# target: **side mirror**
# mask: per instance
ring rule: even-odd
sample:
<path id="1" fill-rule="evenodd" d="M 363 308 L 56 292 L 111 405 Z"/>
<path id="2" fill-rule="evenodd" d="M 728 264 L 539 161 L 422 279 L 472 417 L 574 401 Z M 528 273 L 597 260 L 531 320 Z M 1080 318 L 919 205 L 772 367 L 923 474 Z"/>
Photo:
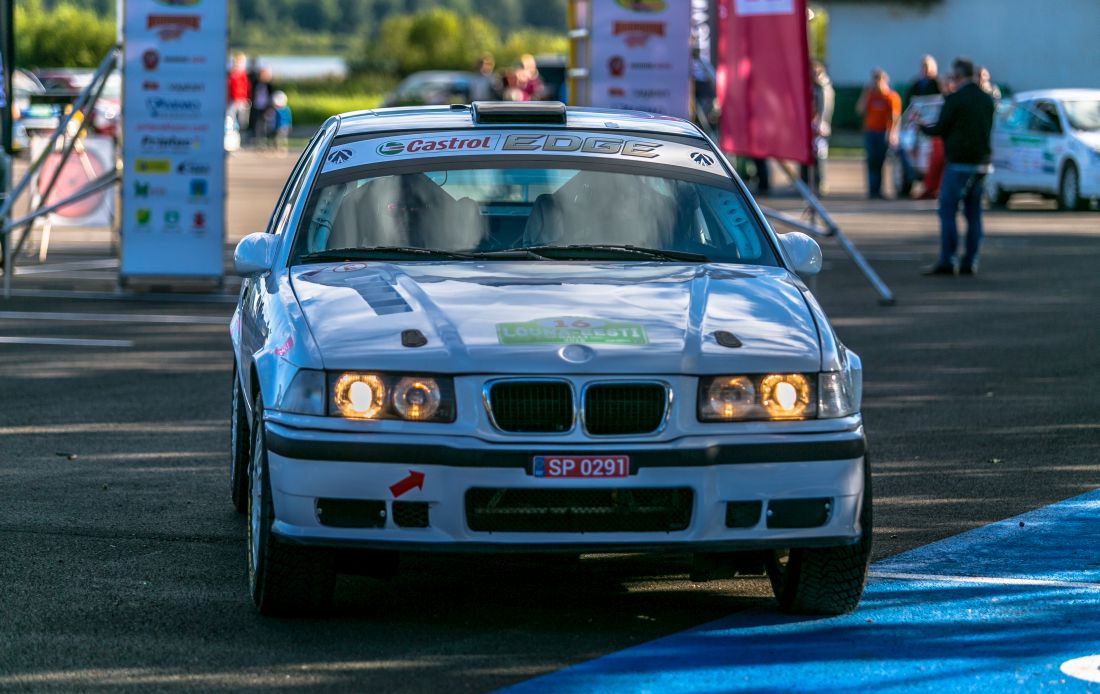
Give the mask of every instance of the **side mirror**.
<path id="1" fill-rule="evenodd" d="M 789 232 L 779 236 L 779 240 L 792 264 L 794 271 L 801 275 L 815 275 L 820 272 L 822 265 L 822 255 L 820 247 L 816 241 L 809 236 L 801 232 Z"/>
<path id="2" fill-rule="evenodd" d="M 234 254 L 234 267 L 237 274 L 245 277 L 264 273 L 270 270 L 274 262 L 278 243 L 278 236 L 261 232 L 256 232 L 243 237 L 236 247 Z"/>

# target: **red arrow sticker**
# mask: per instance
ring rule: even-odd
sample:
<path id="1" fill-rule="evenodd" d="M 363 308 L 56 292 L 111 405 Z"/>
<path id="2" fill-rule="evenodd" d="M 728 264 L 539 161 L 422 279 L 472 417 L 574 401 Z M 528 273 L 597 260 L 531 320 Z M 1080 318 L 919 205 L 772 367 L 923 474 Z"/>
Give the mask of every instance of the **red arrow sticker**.
<path id="1" fill-rule="evenodd" d="M 405 478 L 391 486 L 389 488 L 394 498 L 398 498 L 415 488 L 422 490 L 425 477 L 423 473 L 411 470 L 409 470 L 409 475 Z"/>

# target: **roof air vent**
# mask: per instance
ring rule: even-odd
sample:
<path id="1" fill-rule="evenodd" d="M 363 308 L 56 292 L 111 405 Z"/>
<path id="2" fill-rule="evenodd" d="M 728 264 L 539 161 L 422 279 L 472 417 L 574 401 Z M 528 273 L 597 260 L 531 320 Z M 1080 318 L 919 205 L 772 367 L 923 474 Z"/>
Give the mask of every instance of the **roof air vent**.
<path id="1" fill-rule="evenodd" d="M 472 106 L 474 124 L 549 124 L 564 125 L 566 121 L 566 107 L 564 103 L 547 101 L 525 102 L 505 102 L 475 101 Z"/>

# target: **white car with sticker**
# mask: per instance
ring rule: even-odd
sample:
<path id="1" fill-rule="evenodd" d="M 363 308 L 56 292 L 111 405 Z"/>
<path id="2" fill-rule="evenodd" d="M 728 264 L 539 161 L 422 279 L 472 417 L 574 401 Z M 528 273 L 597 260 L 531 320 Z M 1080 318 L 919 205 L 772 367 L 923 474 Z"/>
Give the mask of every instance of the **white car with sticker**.
<path id="1" fill-rule="evenodd" d="M 993 172 L 986 180 L 990 200 L 996 205 L 1005 206 L 1013 193 L 1036 193 L 1057 198 L 1060 210 L 1086 210 L 1092 199 L 1100 198 L 1100 90 L 1057 89 L 1019 93 L 999 109 L 992 134 Z"/>
<path id="2" fill-rule="evenodd" d="M 800 275 L 820 270 L 820 248 L 805 234 L 776 235 L 715 145 L 688 122 L 643 113 L 566 108 L 558 103 L 478 103 L 472 106 L 384 109 L 334 117 L 312 138 L 291 175 L 264 232 L 245 236 L 235 251 L 235 268 L 245 279 L 230 329 L 233 347 L 231 493 L 237 509 L 248 515 L 248 582 L 257 607 L 265 614 L 316 611 L 331 603 L 336 573 L 349 570 L 389 572 L 401 551 L 561 552 L 684 551 L 695 554 L 695 577 L 768 572 L 783 610 L 835 614 L 855 608 L 864 584 L 871 543 L 871 489 L 860 409 L 862 362 L 841 344 Z"/>

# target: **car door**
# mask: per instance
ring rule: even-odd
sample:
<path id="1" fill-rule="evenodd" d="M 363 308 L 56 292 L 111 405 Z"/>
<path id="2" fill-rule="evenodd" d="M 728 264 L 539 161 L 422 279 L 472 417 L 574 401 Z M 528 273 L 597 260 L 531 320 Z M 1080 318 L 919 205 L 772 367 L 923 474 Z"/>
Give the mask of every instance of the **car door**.
<path id="1" fill-rule="evenodd" d="M 1060 152 L 1064 151 L 1065 134 L 1058 108 L 1052 99 L 1036 99 L 1029 104 L 1028 134 L 1034 141 L 1027 187 L 1030 190 L 1052 193 L 1057 191 L 1058 181 Z"/>
<path id="2" fill-rule="evenodd" d="M 1028 134 L 1029 109 L 1027 103 L 1004 104 L 998 109 L 991 138 L 994 172 L 990 179 L 991 184 L 1006 191 L 1017 190 L 1026 185 L 1025 173 L 1028 166 L 1029 148 L 1038 141 Z"/>

